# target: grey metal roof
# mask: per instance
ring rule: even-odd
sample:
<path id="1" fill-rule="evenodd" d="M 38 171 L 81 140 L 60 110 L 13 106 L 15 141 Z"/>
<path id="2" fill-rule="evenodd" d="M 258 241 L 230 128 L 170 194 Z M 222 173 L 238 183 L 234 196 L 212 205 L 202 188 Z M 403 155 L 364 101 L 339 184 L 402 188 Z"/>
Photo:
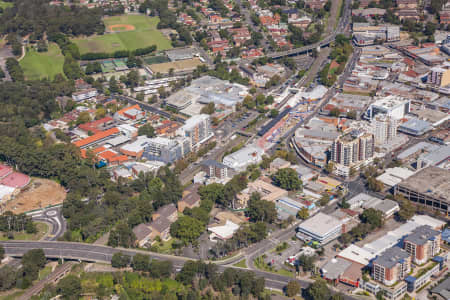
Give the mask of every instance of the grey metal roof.
<path id="1" fill-rule="evenodd" d="M 162 217 L 167 217 L 171 215 L 175 212 L 177 211 L 175 204 L 171 203 L 171 204 L 166 205 L 159 208 L 156 212 L 158 214 Z"/>
<path id="2" fill-rule="evenodd" d="M 228 168 L 227 166 L 215 160 L 204 160 L 206 161 L 202 161 L 201 164 L 205 166 L 212 166 L 220 168 Z"/>
<path id="3" fill-rule="evenodd" d="M 150 235 L 152 231 L 149 227 L 151 225 L 142 223 L 133 228 L 133 230 L 132 230 L 135 235 L 137 239 L 137 240 L 141 240 Z"/>
<path id="4" fill-rule="evenodd" d="M 349 261 L 344 259 L 338 258 L 333 258 L 321 268 L 321 271 L 324 277 L 328 279 L 333 280 L 338 279 L 340 275 L 341 275 L 353 264 Z"/>
<path id="5" fill-rule="evenodd" d="M 159 218 L 151 223 L 151 228 L 155 229 L 157 232 L 161 233 L 169 228 L 170 228 L 171 222 L 165 217 L 159 217 Z"/>
<path id="6" fill-rule="evenodd" d="M 431 293 L 433 293 L 441 295 L 444 299 L 449 300 L 450 300 L 450 277 L 448 278 L 438 285 L 431 290 Z"/>
<path id="7" fill-rule="evenodd" d="M 403 240 L 407 241 L 417 245 L 422 245 L 426 243 L 429 240 L 439 235 L 441 233 L 440 232 L 433 229 L 429 226 L 428 225 L 424 225 L 417 228 Z"/>
<path id="8" fill-rule="evenodd" d="M 406 252 L 406 251 L 397 246 L 393 246 L 395 247 L 389 248 L 386 250 L 379 256 L 374 260 L 374 264 L 377 264 L 389 269 L 393 267 L 398 263 L 406 259 L 411 255 Z"/>

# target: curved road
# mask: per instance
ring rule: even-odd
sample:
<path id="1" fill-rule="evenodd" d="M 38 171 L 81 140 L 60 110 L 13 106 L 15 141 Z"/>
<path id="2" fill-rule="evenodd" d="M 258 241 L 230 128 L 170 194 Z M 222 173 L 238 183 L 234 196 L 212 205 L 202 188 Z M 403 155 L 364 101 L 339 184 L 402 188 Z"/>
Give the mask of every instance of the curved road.
<path id="1" fill-rule="evenodd" d="M 52 207 L 33 212 L 26 214 L 32 217 L 33 221 L 43 222 L 49 224 L 51 227 L 51 232 L 44 237 L 44 240 L 51 241 L 55 241 L 65 233 L 67 224 L 61 212 L 62 206 L 58 206 L 56 207 Z"/>
<path id="2" fill-rule="evenodd" d="M 314 44 L 306 46 L 285 51 L 274 52 L 267 54 L 267 57 L 274 58 L 280 58 L 286 56 L 297 55 L 303 53 L 308 52 L 315 48 L 327 46 L 335 40 L 336 35 L 344 32 L 346 28 L 350 23 L 351 10 L 350 7 L 350 0 L 344 0 L 343 14 L 339 21 L 339 23 L 336 29 L 330 35 L 326 37 L 322 40 Z"/>

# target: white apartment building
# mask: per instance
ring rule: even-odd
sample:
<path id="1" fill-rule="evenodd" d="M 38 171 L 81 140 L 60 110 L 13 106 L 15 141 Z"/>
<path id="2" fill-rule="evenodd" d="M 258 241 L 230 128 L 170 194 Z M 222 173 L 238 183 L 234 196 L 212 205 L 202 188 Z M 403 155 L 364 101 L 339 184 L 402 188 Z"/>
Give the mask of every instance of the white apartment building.
<path id="1" fill-rule="evenodd" d="M 183 137 L 189 138 L 191 145 L 191 150 L 196 148 L 214 136 L 214 134 L 211 127 L 210 116 L 206 114 L 201 114 L 192 117 L 188 119 L 184 125 L 177 130 L 177 134 Z"/>
<path id="2" fill-rule="evenodd" d="M 374 135 L 375 140 L 375 144 L 380 145 L 387 143 L 397 136 L 397 130 L 399 122 L 397 119 L 383 114 L 380 114 L 375 116 L 372 120 L 372 132 Z"/>
<path id="3" fill-rule="evenodd" d="M 398 119 L 402 119 L 406 114 L 410 112 L 410 100 L 394 95 L 390 95 L 379 99 L 370 105 L 366 113 L 366 119 L 372 120 L 376 115 L 380 114 L 384 114 L 391 117 Z"/>

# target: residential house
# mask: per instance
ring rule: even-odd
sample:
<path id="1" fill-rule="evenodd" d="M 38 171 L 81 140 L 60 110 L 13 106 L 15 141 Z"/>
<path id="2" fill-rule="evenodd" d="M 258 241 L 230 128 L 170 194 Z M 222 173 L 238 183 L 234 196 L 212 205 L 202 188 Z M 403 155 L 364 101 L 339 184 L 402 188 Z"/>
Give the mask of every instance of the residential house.
<path id="1" fill-rule="evenodd" d="M 269 170 L 271 173 L 275 173 L 279 170 L 281 169 L 288 168 L 291 166 L 290 162 L 287 161 L 281 158 L 276 158 L 270 163 L 270 167 Z"/>
<path id="2" fill-rule="evenodd" d="M 161 207 L 155 212 L 154 212 L 152 216 L 152 220 L 154 221 L 162 217 L 167 219 L 171 222 L 175 222 L 178 218 L 178 212 L 176 207 L 175 204 L 171 203 Z"/>

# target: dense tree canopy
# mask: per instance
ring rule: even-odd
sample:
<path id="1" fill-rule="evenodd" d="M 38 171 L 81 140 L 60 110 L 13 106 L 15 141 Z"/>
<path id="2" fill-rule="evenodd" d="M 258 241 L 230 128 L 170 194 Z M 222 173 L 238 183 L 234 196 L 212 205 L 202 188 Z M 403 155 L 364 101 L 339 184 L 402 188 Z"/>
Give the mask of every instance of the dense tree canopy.
<path id="1" fill-rule="evenodd" d="M 49 1 L 45 0 L 15 0 L 12 8 L 6 9 L 0 17 L 0 32 L 4 34 L 13 32 L 23 36 L 31 34 L 31 40 L 38 40 L 42 38 L 45 32 L 60 32 L 71 35 L 91 35 L 95 33 L 104 33 L 104 26 L 102 19 L 103 13 L 102 9 L 89 9 L 83 6 L 61 6 L 49 5 Z"/>
<path id="2" fill-rule="evenodd" d="M 297 173 L 294 169 L 288 168 L 284 168 L 279 170 L 278 170 L 274 176 L 273 175 L 273 180 L 274 184 L 280 187 L 289 191 L 294 190 L 301 190 L 302 188 L 302 182 L 299 178 L 298 174 Z"/>

